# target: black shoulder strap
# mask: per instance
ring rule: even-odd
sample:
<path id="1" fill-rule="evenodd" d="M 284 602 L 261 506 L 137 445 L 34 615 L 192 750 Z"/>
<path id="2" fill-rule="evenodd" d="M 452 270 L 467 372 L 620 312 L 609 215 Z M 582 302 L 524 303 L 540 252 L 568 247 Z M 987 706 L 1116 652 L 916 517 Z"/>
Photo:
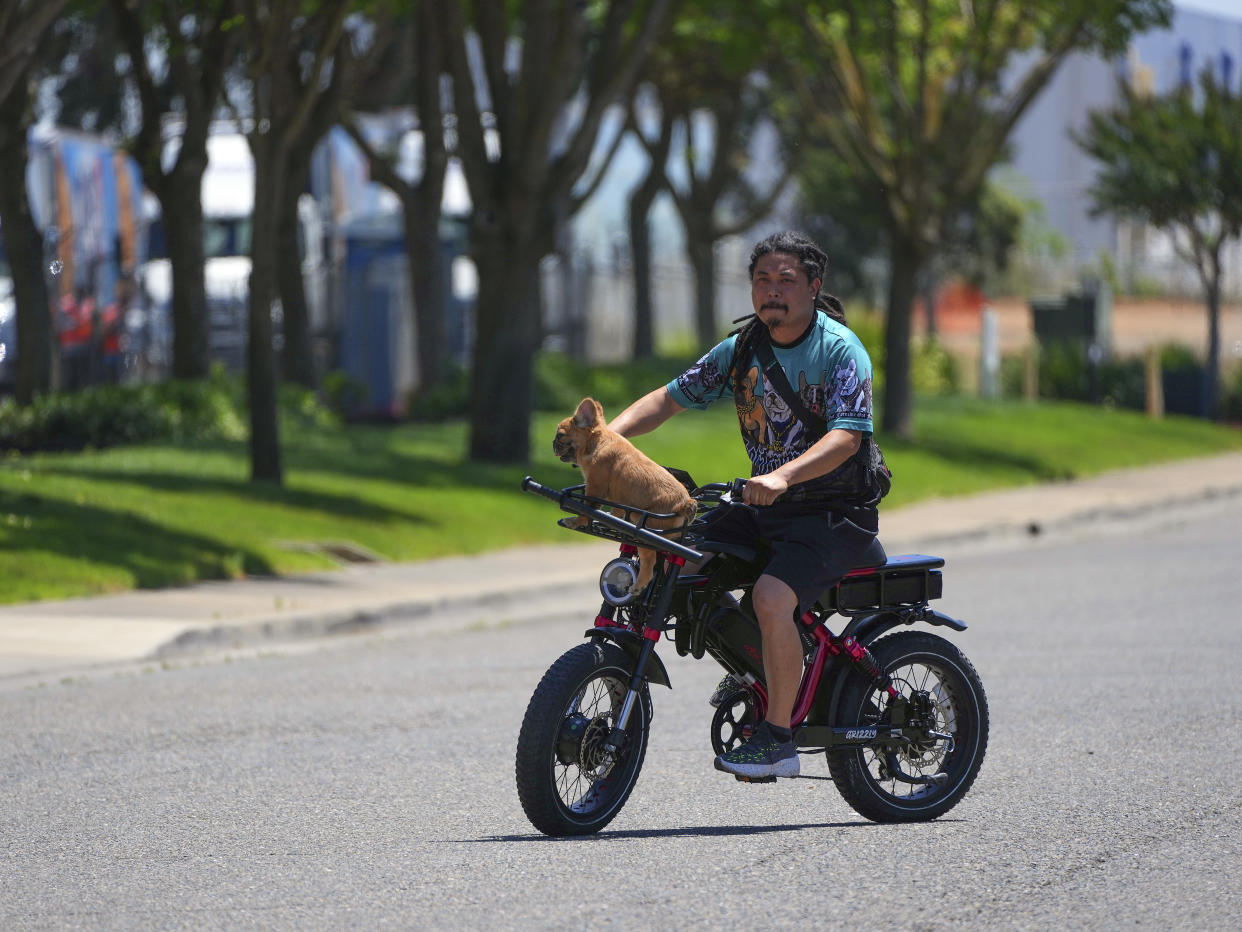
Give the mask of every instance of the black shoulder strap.
<path id="1" fill-rule="evenodd" d="M 759 360 L 762 371 L 766 381 L 785 401 L 807 430 L 817 439 L 828 433 L 826 421 L 809 410 L 803 403 L 799 394 L 794 391 L 775 356 L 769 340 L 761 338 L 755 341 L 754 351 Z"/>

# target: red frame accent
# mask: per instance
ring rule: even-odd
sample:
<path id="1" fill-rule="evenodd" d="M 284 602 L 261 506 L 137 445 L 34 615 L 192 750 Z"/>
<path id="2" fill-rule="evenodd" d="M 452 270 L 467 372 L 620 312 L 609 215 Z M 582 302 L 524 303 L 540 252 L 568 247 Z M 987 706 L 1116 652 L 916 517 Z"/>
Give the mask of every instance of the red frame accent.
<path id="1" fill-rule="evenodd" d="M 791 720 L 792 726 L 797 727 L 805 720 L 817 690 L 828 656 L 840 653 L 840 649 L 835 642 L 835 636 L 825 624 L 812 628 L 811 634 L 818 644 L 809 667 L 805 669 L 800 683 Z M 818 620 L 812 612 L 808 611 L 801 618 L 802 623 L 809 627 L 817 624 Z"/>
<path id="2" fill-rule="evenodd" d="M 843 653 L 853 656 L 853 652 L 843 647 L 839 638 L 824 624 L 819 624 L 815 615 L 808 610 L 799 620 L 812 629 L 811 634 L 817 643 L 810 665 L 805 668 L 799 687 L 791 720 L 792 727 L 796 728 L 804 722 L 817 692 L 828 658 Z M 766 714 L 767 696 L 762 694 L 762 711 Z M 894 698 L 897 694 L 896 689 L 890 685 L 887 691 Z M 760 685 L 756 683 L 752 688 L 761 691 Z M 867 573 L 866 569 L 854 572 Z M 862 649 L 858 644 L 860 655 Z"/>

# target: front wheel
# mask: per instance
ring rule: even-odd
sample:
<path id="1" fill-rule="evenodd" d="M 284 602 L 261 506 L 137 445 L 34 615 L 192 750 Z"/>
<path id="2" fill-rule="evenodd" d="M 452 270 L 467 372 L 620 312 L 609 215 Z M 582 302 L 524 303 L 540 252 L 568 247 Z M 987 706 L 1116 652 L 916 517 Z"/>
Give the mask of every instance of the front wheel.
<path id="1" fill-rule="evenodd" d="M 951 642 L 925 632 L 903 632 L 886 637 L 871 645 L 873 655 L 907 705 L 910 715 L 902 730 L 908 742 L 883 749 L 870 747 L 829 750 L 828 765 L 836 786 L 848 804 L 861 815 L 876 822 L 928 821 L 945 813 L 963 798 L 979 772 L 987 747 L 989 719 L 987 700 L 979 676 L 970 662 Z M 838 719 L 841 725 L 865 727 L 892 724 L 892 705 L 888 693 L 878 689 L 867 677 L 853 675 L 841 694 Z"/>
<path id="2" fill-rule="evenodd" d="M 552 836 L 589 834 L 601 830 L 620 810 L 633 789 L 644 759 L 651 717 L 650 695 L 645 685 L 631 712 L 624 738 L 615 757 L 606 753 L 603 745 L 619 719 L 629 685 L 634 660 L 616 645 L 585 643 L 566 652 L 546 673 L 529 701 L 518 739 L 516 761 L 516 782 L 521 806 L 535 829 Z"/>

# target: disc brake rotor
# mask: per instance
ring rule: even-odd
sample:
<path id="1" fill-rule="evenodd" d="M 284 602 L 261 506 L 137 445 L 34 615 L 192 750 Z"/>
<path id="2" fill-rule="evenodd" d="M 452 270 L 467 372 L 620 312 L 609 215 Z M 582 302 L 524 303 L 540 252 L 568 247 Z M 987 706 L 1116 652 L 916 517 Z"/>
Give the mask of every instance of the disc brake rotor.
<path id="1" fill-rule="evenodd" d="M 920 769 L 925 769 L 942 761 L 945 757 L 948 749 L 941 733 L 944 729 L 938 717 L 936 700 L 928 690 L 914 690 L 909 695 L 910 715 L 907 732 L 910 739 L 908 744 L 897 753 L 899 757 Z"/>
<path id="2" fill-rule="evenodd" d="M 605 742 L 611 730 L 607 717 L 601 716 L 590 721 L 583 738 L 579 758 L 579 764 L 583 771 L 591 773 L 598 777 L 605 775 L 611 765 L 604 751 Z"/>
<path id="3" fill-rule="evenodd" d="M 556 756 L 559 763 L 569 766 L 576 765 L 583 774 L 596 778 L 605 776 L 611 768 L 611 763 L 603 748 L 611 730 L 607 716 L 602 715 L 591 719 L 580 713 L 574 713 L 563 721 L 556 748 Z"/>

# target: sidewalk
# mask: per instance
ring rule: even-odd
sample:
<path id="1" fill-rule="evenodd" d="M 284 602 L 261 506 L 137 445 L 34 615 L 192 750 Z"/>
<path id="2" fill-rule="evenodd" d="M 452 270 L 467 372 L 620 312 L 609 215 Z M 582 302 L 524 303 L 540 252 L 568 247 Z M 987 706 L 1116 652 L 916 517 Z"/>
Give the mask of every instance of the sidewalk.
<path id="1" fill-rule="evenodd" d="M 408 564 L 374 564 L 294 577 L 206 583 L 180 588 L 0 607 L 0 679 L 67 670 L 103 663 L 156 659 L 190 651 L 251 646 L 269 641 L 362 631 L 387 621 L 412 620 L 435 630 L 460 630 L 496 617 L 552 611 L 550 601 L 593 608 L 599 569 L 616 551 L 616 544 L 584 540 L 467 557 L 455 557 Z M 932 551 L 955 544 L 1062 530 L 1086 522 L 1125 518 L 1218 497 L 1242 495 L 1242 452 L 1105 474 L 1094 478 L 984 493 L 971 497 L 929 501 L 881 513 L 881 538 L 890 554 Z"/>

